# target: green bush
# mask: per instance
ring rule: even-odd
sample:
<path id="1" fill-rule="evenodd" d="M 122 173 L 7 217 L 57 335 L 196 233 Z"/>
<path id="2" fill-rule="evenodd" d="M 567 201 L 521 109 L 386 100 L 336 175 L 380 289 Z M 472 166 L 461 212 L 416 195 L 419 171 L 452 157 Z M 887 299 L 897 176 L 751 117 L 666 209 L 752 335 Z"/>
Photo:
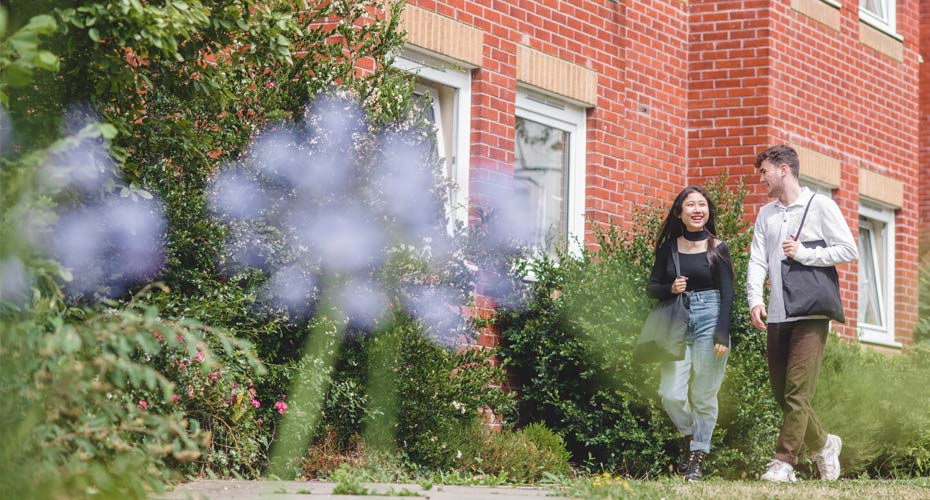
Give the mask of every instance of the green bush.
<path id="1" fill-rule="evenodd" d="M 893 477 L 898 478 L 929 475 L 930 471 L 930 388 L 923 381 L 930 380 L 930 346 L 920 344 L 899 354 L 885 354 L 871 350 L 853 342 L 839 341 L 832 338 L 828 344 L 814 405 L 827 431 L 841 436 L 843 440 L 842 462 L 844 475 L 851 476 L 862 474 L 879 477 Z"/>
<path id="2" fill-rule="evenodd" d="M 161 318 L 152 306 L 135 305 L 97 312 L 75 308 L 44 316 L 6 316 L 0 333 L 2 381 L 9 402 L 0 414 L 3 466 L 0 470 L 0 490 L 15 498 L 147 498 L 152 491 L 161 491 L 178 470 L 196 472 L 210 461 L 205 456 L 220 454 L 230 457 L 253 446 L 242 442 L 254 438 L 245 432 L 228 433 L 222 424 L 251 419 L 220 399 L 205 398 L 176 400 L 173 396 L 182 391 L 177 382 L 196 384 L 195 379 L 208 379 L 215 373 L 219 388 L 247 380 L 241 375 L 262 369 L 243 343 L 192 321 L 174 321 Z M 185 377 L 167 367 L 165 361 L 189 360 Z M 238 443 L 224 442 L 232 436 Z"/>
<path id="3" fill-rule="evenodd" d="M 523 428 L 519 431 L 528 439 L 535 444 L 538 449 L 546 456 L 545 462 L 539 466 L 540 470 L 554 474 L 565 476 L 569 474 L 570 470 L 570 455 L 565 446 L 565 442 L 563 438 L 549 429 L 543 423 L 535 422 Z"/>
<path id="4" fill-rule="evenodd" d="M 926 342 L 930 341 L 930 251 L 924 253 L 920 259 L 920 267 L 918 277 L 918 296 L 919 300 L 918 313 L 918 320 L 914 332 L 914 336 L 915 342 Z"/>
<path id="5" fill-rule="evenodd" d="M 336 432 L 341 443 L 350 444 L 355 435 L 364 435 L 369 445 L 401 453 L 412 465 L 442 470 L 456 469 L 457 453 L 465 443 L 473 439 L 472 425 L 482 419 L 482 410 L 487 409 L 499 415 L 508 413 L 512 407 L 512 396 L 500 389 L 503 379 L 503 371 L 490 363 L 494 352 L 478 348 L 446 348 L 425 337 L 421 325 L 404 314 L 398 314 L 385 331 L 359 338 L 344 347 L 342 360 L 338 363 L 325 405 L 324 425 Z"/>
<path id="6" fill-rule="evenodd" d="M 541 424 L 534 424 L 518 431 L 491 429 L 481 422 L 471 422 L 461 433 L 463 438 L 455 443 L 456 451 L 455 467 L 439 470 L 453 470 L 460 473 L 492 477 L 516 483 L 534 483 L 543 479 L 545 474 L 566 476 L 570 471 L 568 460 L 568 453 L 561 438 Z"/>

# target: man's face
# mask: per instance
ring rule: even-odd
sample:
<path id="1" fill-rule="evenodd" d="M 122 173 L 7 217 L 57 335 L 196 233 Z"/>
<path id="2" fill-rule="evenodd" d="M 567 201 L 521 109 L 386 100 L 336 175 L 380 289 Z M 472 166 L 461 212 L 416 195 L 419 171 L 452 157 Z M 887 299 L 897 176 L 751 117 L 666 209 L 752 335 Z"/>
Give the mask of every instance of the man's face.
<path id="1" fill-rule="evenodd" d="M 765 187 L 767 194 L 770 198 L 776 198 L 780 196 L 784 189 L 784 178 L 788 168 L 786 164 L 776 165 L 767 160 L 763 161 L 759 169 L 761 184 Z"/>

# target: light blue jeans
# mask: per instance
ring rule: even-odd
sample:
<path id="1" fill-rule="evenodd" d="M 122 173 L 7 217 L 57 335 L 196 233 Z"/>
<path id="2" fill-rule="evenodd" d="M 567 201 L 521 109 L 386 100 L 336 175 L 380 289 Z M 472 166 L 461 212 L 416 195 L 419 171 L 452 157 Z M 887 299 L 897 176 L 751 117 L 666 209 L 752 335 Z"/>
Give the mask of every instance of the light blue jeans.
<path id="1" fill-rule="evenodd" d="M 720 295 L 718 289 L 690 293 L 690 315 L 684 360 L 661 363 L 661 381 L 659 391 L 664 407 L 674 424 L 683 436 L 692 436 L 689 450 L 709 453 L 712 434 L 716 424 L 718 413 L 718 402 L 717 397 L 724 375 L 728 354 L 718 358 L 714 351 L 714 334 L 720 307 Z"/>

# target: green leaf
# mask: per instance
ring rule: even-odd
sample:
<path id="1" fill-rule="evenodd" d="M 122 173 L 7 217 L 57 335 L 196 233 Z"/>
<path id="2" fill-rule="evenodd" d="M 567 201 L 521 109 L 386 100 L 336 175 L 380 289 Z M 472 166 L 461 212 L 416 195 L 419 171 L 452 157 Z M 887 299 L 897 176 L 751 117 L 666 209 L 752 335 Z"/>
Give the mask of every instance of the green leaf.
<path id="1" fill-rule="evenodd" d="M 6 9 L 0 6 L 0 39 L 5 38 L 7 28 L 8 20 L 8 16 L 6 12 Z"/>
<path id="2" fill-rule="evenodd" d="M 31 68 L 22 65 L 18 63 L 14 63 L 4 68 L 2 79 L 6 83 L 11 87 L 16 88 L 22 87 L 27 85 L 31 82 L 33 73 Z"/>
<path id="3" fill-rule="evenodd" d="M 54 32 L 57 28 L 57 23 L 52 16 L 43 14 L 31 18 L 29 23 L 24 28 L 35 32 L 39 34 L 49 34 Z"/>
<path id="4" fill-rule="evenodd" d="M 37 55 L 35 59 L 36 67 L 50 71 L 58 71 L 59 67 L 59 58 L 54 54 L 48 51 L 42 50 Z"/>
<path id="5" fill-rule="evenodd" d="M 100 131 L 102 135 L 105 139 L 111 140 L 115 138 L 118 134 L 117 128 L 113 125 L 108 123 L 104 123 L 99 126 Z"/>
<path id="6" fill-rule="evenodd" d="M 101 39 L 98 31 L 96 28 L 92 28 L 88 31 L 88 35 L 91 40 L 95 42 L 99 43 Z"/>
<path id="7" fill-rule="evenodd" d="M 70 269 L 62 266 L 58 266 L 57 271 L 58 276 L 65 282 L 69 282 L 73 281 L 73 275 Z"/>

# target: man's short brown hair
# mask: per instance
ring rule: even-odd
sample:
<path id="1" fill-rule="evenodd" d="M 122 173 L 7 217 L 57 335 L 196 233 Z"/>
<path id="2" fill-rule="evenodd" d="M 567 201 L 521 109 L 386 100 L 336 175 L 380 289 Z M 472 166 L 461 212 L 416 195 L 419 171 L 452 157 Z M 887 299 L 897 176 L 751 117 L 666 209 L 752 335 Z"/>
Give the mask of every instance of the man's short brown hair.
<path id="1" fill-rule="evenodd" d="M 776 166 L 784 163 L 788 165 L 795 178 L 799 178 L 800 172 L 800 166 L 797 151 L 793 148 L 785 144 L 782 144 L 770 147 L 758 155 L 755 160 L 755 167 L 759 169 L 764 161 L 768 161 Z"/>

